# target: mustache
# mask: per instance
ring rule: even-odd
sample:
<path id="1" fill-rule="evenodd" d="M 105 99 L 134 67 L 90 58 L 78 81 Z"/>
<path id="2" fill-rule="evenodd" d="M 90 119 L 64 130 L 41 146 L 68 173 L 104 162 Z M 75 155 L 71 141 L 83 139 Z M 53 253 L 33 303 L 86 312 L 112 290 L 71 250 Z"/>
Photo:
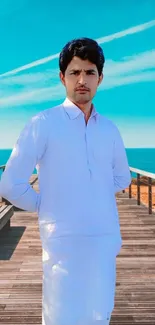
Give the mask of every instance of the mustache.
<path id="1" fill-rule="evenodd" d="M 80 90 L 85 90 L 89 91 L 90 89 L 86 87 L 82 86 L 75 88 L 75 91 Z"/>

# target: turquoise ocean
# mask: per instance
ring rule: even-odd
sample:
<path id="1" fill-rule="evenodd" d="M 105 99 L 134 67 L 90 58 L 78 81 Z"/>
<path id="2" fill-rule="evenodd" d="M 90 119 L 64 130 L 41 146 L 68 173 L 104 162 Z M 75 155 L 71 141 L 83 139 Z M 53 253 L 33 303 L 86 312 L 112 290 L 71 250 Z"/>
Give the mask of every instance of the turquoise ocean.
<path id="1" fill-rule="evenodd" d="M 129 166 L 135 168 L 143 170 L 148 172 L 155 173 L 155 148 L 126 148 L 126 150 Z M 5 165 L 11 153 L 12 149 L 1 149 L 0 152 L 0 166 L 3 165 Z M 137 176 L 135 175 L 137 174 L 133 173 L 133 177 Z M 36 173 L 36 170 L 34 170 L 34 173 Z M 0 170 L 0 174 L 1 176 L 1 172 Z"/>

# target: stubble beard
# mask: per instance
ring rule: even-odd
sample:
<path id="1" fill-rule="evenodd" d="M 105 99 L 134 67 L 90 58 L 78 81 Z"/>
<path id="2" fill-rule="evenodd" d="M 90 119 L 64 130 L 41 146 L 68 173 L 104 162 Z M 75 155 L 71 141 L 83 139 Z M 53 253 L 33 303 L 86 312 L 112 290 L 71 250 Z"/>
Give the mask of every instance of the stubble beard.
<path id="1" fill-rule="evenodd" d="M 92 99 L 89 93 L 85 93 L 87 94 L 75 94 L 74 96 L 76 103 L 81 104 L 85 104 L 89 103 Z"/>

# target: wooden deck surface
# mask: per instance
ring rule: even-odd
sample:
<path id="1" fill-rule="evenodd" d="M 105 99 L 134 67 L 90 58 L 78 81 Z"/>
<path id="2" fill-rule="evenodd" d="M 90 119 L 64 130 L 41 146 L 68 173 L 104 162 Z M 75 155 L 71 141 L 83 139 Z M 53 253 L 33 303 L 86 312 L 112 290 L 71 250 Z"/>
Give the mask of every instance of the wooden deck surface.
<path id="1" fill-rule="evenodd" d="M 115 308 L 112 315 L 110 325 L 144 324 L 155 325 L 155 213 L 148 215 L 148 209 L 143 206 L 137 206 L 135 199 L 128 199 L 127 194 L 119 193 L 117 196 L 118 209 L 120 217 L 120 221 L 123 244 L 121 252 L 117 258 L 117 278 L 115 302 Z M 42 264 L 41 259 L 42 251 L 37 216 L 35 213 L 30 213 L 23 211 L 15 211 L 14 215 L 11 220 L 11 230 L 7 233 L 0 232 L 0 324 L 4 325 L 9 324 L 15 325 L 19 324 L 26 325 L 34 325 L 42 323 Z"/>

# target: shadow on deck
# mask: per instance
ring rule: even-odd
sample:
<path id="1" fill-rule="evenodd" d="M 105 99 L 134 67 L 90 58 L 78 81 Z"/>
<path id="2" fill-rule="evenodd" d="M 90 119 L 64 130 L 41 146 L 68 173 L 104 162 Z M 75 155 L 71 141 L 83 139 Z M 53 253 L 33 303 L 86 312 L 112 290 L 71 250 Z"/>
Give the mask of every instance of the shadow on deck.
<path id="1" fill-rule="evenodd" d="M 138 206 L 135 198 L 129 199 L 127 194 L 120 192 L 117 196 L 117 200 L 123 244 L 121 251 L 117 259 L 117 278 L 115 302 L 115 308 L 113 312 L 110 325 L 130 324 L 143 324 L 155 325 L 155 213 L 149 216 L 147 207 L 142 205 Z M 42 264 L 41 260 L 42 250 L 37 217 L 36 213 L 30 213 L 23 211 L 15 211 L 14 215 L 11 220 L 11 229 L 7 232 L 0 232 L 0 324 L 4 325 L 9 324 L 16 325 L 14 324 L 32 325 L 41 324 L 42 316 Z"/>

